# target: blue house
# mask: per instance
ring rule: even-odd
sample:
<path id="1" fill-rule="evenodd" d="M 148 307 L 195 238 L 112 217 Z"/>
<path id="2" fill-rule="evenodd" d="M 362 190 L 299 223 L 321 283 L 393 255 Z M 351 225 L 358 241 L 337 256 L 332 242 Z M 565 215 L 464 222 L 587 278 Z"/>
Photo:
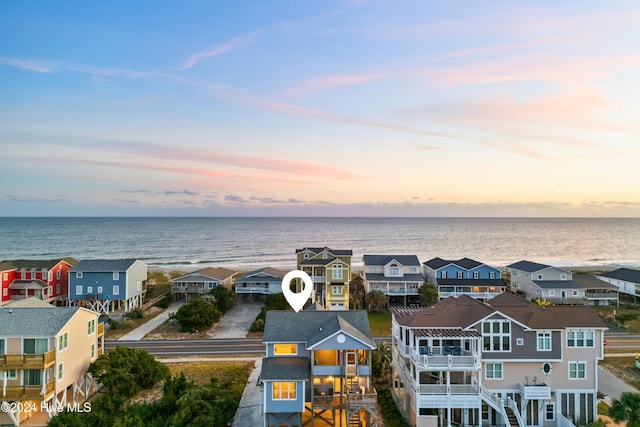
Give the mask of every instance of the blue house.
<path id="1" fill-rule="evenodd" d="M 438 290 L 441 299 L 451 296 L 469 295 L 473 298 L 487 300 L 492 298 L 500 294 L 506 290 L 506 284 L 502 281 L 500 270 L 475 260 L 468 258 L 464 258 L 457 260 L 447 260 L 437 257 L 423 263 L 425 276 L 429 282 L 435 285 Z"/>
<path id="2" fill-rule="evenodd" d="M 320 423 L 334 425 L 376 426 L 378 422 L 376 413 L 377 393 L 371 386 L 371 352 L 377 347 L 372 339 L 366 311 L 327 311 L 318 306 L 318 309 L 298 312 L 288 311 L 269 311 L 266 317 L 263 341 L 266 345 L 266 355 L 263 359 L 262 369 L 260 378 L 264 419 L 264 426 L 301 426 L 308 423 Z"/>
<path id="3" fill-rule="evenodd" d="M 75 305 L 82 305 L 107 316 L 111 312 L 122 309 L 126 312 L 142 305 L 144 292 L 146 291 L 147 265 L 141 261 L 133 259 L 121 259 L 117 260 L 82 260 L 69 271 L 69 300 Z"/>

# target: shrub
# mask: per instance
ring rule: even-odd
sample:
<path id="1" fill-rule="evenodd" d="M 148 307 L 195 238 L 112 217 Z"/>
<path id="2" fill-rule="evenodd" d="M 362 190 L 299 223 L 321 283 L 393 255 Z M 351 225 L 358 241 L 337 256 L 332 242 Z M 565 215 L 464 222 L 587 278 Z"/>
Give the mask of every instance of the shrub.
<path id="1" fill-rule="evenodd" d="M 113 319 L 109 319 L 108 323 L 111 330 L 115 330 L 120 328 L 123 326 L 117 320 Z"/>
<path id="2" fill-rule="evenodd" d="M 215 297 L 218 310 L 222 313 L 226 312 L 233 307 L 234 303 L 234 294 L 227 288 L 223 286 L 216 286 L 209 294 Z"/>
<path id="3" fill-rule="evenodd" d="M 195 332 L 209 328 L 220 319 L 220 313 L 215 304 L 203 298 L 197 298 L 182 306 L 173 317 L 181 323 L 181 329 L 185 332 Z"/>
<path id="4" fill-rule="evenodd" d="M 406 420 L 398 408 L 390 390 L 386 388 L 378 389 L 378 402 L 381 408 L 385 422 L 385 426 L 394 427 L 409 427 L 410 425 Z"/>
<path id="5" fill-rule="evenodd" d="M 126 313 L 124 314 L 125 318 L 130 319 L 142 319 L 144 316 L 144 312 L 142 308 L 138 307 L 133 310 Z"/>
<path id="6" fill-rule="evenodd" d="M 168 293 L 159 301 L 155 303 L 155 307 L 156 306 L 167 309 L 171 304 L 172 302 L 172 297 L 170 293 Z"/>

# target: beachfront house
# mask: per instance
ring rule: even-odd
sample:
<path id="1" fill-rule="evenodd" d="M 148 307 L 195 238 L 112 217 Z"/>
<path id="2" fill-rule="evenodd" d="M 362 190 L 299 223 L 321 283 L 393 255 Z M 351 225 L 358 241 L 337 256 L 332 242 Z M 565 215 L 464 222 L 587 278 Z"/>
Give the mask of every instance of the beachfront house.
<path id="1" fill-rule="evenodd" d="M 389 303 L 399 303 L 405 306 L 411 304 L 415 304 L 419 303 L 418 292 L 419 287 L 424 284 L 424 277 L 422 276 L 421 265 L 416 255 L 363 255 L 364 286 L 367 293 L 373 290 L 379 290 L 389 297 Z"/>
<path id="2" fill-rule="evenodd" d="M 246 299 L 253 301 L 258 298 L 264 299 L 264 295 L 276 294 L 282 292 L 282 280 L 287 272 L 270 267 L 266 267 L 243 274 L 235 280 L 235 292 L 237 297 Z"/>
<path id="3" fill-rule="evenodd" d="M 185 298 L 187 302 L 206 294 L 213 290 L 217 286 L 223 286 L 232 290 L 237 272 L 229 269 L 218 267 L 206 267 L 175 278 L 171 280 L 172 284 L 171 289 L 172 295 L 174 300 Z"/>
<path id="4" fill-rule="evenodd" d="M 366 311 L 331 311 L 318 309 L 297 312 L 291 311 L 268 311 L 266 317 L 263 341 L 266 345 L 266 354 L 263 359 L 260 380 L 261 403 L 265 427 L 278 426 L 325 425 L 338 426 L 376 426 L 379 421 L 377 417 L 377 391 L 371 387 L 371 355 L 376 346 L 371 335 Z"/>
<path id="5" fill-rule="evenodd" d="M 297 269 L 304 271 L 310 276 L 313 282 L 313 289 L 311 297 L 312 302 L 318 302 L 330 310 L 344 310 L 349 308 L 349 286 L 351 275 L 351 264 L 352 250 L 336 250 L 326 247 L 306 247 L 301 249 L 296 249 Z"/>
<path id="6" fill-rule="evenodd" d="M 19 425 L 36 413 L 18 409 L 35 407 L 39 412 L 42 406 L 49 416 L 55 415 L 55 407 L 84 401 L 95 392 L 96 384 L 87 372 L 88 365 L 102 354 L 104 346 L 104 333 L 103 324 L 98 321 L 99 313 L 80 307 L 56 307 L 35 298 L 30 298 L 12 303 L 0 309 L 0 397 L 3 401 L 21 403 L 3 406 L 0 416 L 0 425 Z"/>
<path id="7" fill-rule="evenodd" d="M 595 306 L 619 306 L 619 291 L 616 286 L 598 278 L 592 274 L 582 273 L 572 274 L 572 280 L 585 290 L 585 300 L 583 304 Z"/>
<path id="8" fill-rule="evenodd" d="M 423 263 L 424 269 L 424 275 L 428 282 L 436 286 L 441 299 L 453 296 L 467 295 L 477 299 L 488 300 L 506 291 L 506 284 L 502 281 L 500 270 L 478 261 L 468 258 L 464 258 L 457 260 L 447 260 L 437 257 Z"/>
<path id="9" fill-rule="evenodd" d="M 585 304 L 586 300 L 586 288 L 573 281 L 573 274 L 569 271 L 543 264 L 523 260 L 518 262 L 511 264 L 506 267 L 510 274 L 510 283 L 511 291 L 530 300 L 539 300 L 556 304 Z"/>
<path id="10" fill-rule="evenodd" d="M 69 271 L 69 300 L 74 305 L 84 306 L 101 314 L 108 315 L 113 312 L 123 310 L 127 312 L 141 306 L 146 289 L 147 273 L 147 266 L 144 262 L 133 259 L 121 259 L 111 260 L 100 259 L 96 260 L 82 260 Z"/>
<path id="11" fill-rule="evenodd" d="M 69 257 L 61 259 L 45 260 L 11 260 L 0 262 L 1 297 L 0 306 L 12 301 L 35 297 L 47 302 L 60 305 L 65 305 L 68 298 L 68 271 L 77 263 L 75 259 Z"/>
<path id="12" fill-rule="evenodd" d="M 604 333 L 606 327 L 595 311 L 588 306 L 540 306 L 510 293 L 503 293 L 485 302 L 464 295 L 444 299 L 432 307 L 419 309 L 392 308 L 392 349 L 393 391 L 412 425 L 430 427 L 460 425 L 507 426 L 517 427 L 532 426 L 542 427 L 584 425 L 594 422 L 597 418 L 598 363 L 604 356 Z"/>
<path id="13" fill-rule="evenodd" d="M 624 294 L 635 296 L 640 295 L 640 270 L 625 268 L 619 268 L 609 272 L 598 274 L 595 276 L 599 279 L 617 287 L 618 290 Z"/>

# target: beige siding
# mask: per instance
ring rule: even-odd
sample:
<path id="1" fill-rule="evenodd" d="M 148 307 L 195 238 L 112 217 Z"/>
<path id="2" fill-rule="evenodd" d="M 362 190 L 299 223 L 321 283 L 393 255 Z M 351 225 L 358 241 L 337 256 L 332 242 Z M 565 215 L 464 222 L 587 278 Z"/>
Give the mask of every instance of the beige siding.
<path id="1" fill-rule="evenodd" d="M 55 374 L 56 382 L 56 389 L 59 391 L 74 383 L 76 380 L 84 375 L 89 365 L 97 356 L 98 341 L 97 332 L 98 314 L 86 309 L 81 309 L 69 320 L 61 330 L 57 337 L 66 332 L 68 333 L 68 347 L 62 351 L 57 351 L 56 356 Z M 96 324 L 95 331 L 90 335 L 88 335 L 88 322 L 95 318 Z M 58 366 L 63 363 L 63 377 L 60 381 L 58 378 Z M 95 345 L 95 357 L 91 360 L 91 344 Z"/>

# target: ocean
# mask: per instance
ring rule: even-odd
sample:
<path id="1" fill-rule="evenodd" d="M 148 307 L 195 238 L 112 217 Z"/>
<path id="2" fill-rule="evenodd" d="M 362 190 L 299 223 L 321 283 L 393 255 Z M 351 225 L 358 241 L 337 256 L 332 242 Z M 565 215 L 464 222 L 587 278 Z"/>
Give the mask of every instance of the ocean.
<path id="1" fill-rule="evenodd" d="M 437 257 L 448 259 L 471 258 L 496 267 L 501 267 L 523 259 L 555 266 L 611 266 L 640 267 L 640 218 L 634 218 L 338 218 L 281 218 L 159 217 L 0 217 L 0 260 L 23 259 L 51 259 L 69 256 L 79 259 L 99 259 L 136 258 L 148 264 L 150 268 L 193 270 L 207 266 L 218 266 L 247 270 L 268 266 L 290 268 L 295 266 L 295 249 L 307 246 L 353 249 L 353 263 L 356 268 L 361 265 L 363 254 L 416 254 L 421 262 Z"/>

